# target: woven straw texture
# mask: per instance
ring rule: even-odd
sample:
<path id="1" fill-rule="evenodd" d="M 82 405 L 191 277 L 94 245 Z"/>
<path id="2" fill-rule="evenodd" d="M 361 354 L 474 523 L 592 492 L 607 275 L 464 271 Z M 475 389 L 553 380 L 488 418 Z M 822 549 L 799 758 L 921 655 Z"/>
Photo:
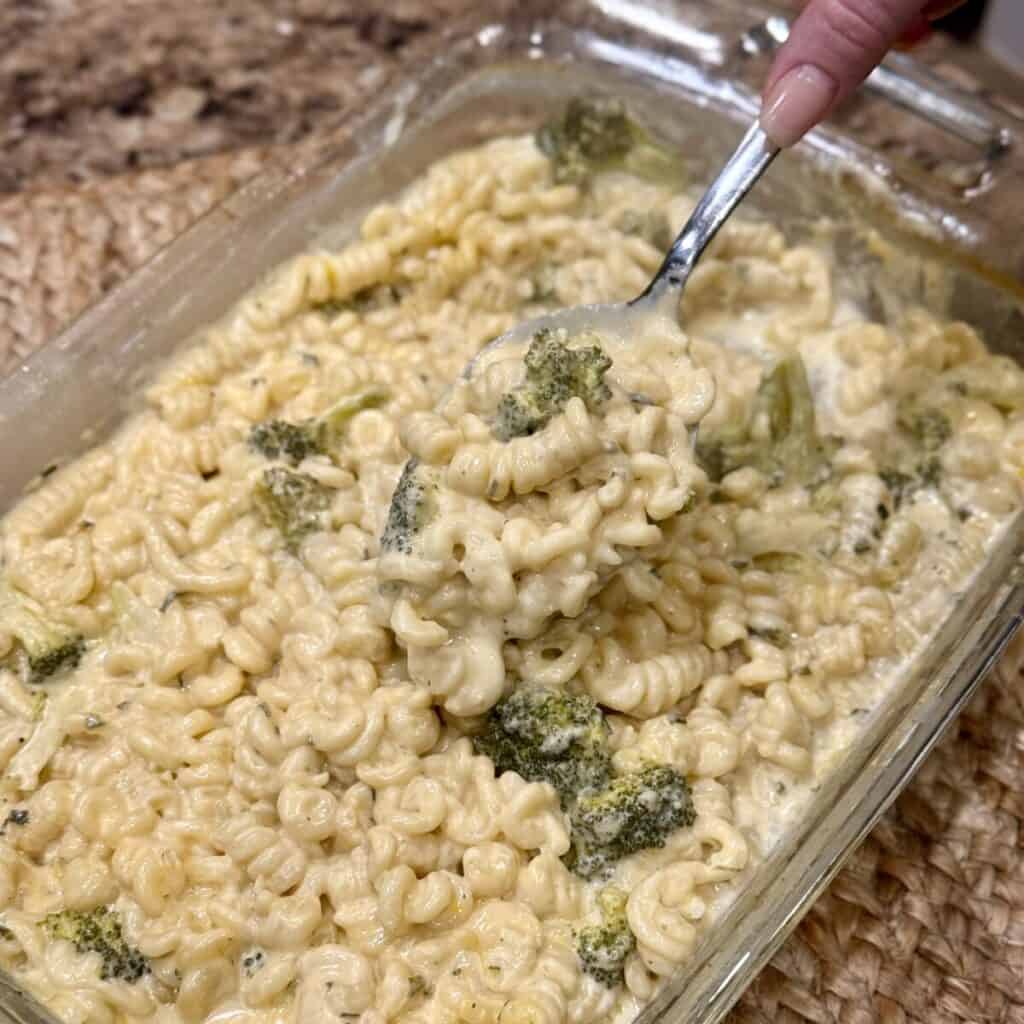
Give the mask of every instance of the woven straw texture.
<path id="1" fill-rule="evenodd" d="M 1024 1024 L 1024 694 L 1024 640 L 1013 649 L 905 793 L 748 992 L 730 1020 L 732 1024 Z M 257 169 L 262 151 L 248 150 L 67 190 L 14 194 L 0 200 L 0 369 L 7 373 L 28 353 Z"/>

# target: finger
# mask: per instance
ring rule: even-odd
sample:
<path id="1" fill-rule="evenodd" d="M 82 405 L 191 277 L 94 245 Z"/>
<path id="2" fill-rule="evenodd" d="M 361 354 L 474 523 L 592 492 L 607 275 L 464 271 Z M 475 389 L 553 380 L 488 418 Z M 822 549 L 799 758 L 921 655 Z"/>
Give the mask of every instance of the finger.
<path id="1" fill-rule="evenodd" d="M 930 38 L 934 31 L 930 20 L 922 15 L 905 31 L 895 45 L 896 50 L 909 50 Z"/>
<path id="2" fill-rule="evenodd" d="M 965 4 L 967 0 L 932 0 L 932 2 L 927 4 L 923 14 L 926 19 L 934 21 L 944 17 Z"/>
<path id="3" fill-rule="evenodd" d="M 812 0 L 794 24 L 788 40 L 780 50 L 770 71 L 763 98 L 761 124 L 768 135 L 780 146 L 792 145 L 863 81 L 898 39 L 916 22 L 927 5 L 924 0 Z"/>
<path id="4" fill-rule="evenodd" d="M 896 45 L 896 49 L 907 50 L 911 49 L 930 38 L 934 32 L 932 23 L 945 17 L 953 11 L 965 4 L 966 0 L 938 0 L 928 5 L 919 17 L 902 36 Z"/>

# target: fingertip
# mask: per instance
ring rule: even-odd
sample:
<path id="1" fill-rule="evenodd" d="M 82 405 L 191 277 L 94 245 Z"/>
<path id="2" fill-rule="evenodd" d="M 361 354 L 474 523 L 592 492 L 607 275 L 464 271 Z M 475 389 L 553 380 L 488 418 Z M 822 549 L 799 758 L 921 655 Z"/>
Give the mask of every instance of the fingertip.
<path id="1" fill-rule="evenodd" d="M 772 84 L 765 91 L 763 124 L 773 139 L 783 144 L 791 144 L 828 113 L 835 104 L 853 92 L 868 75 L 902 34 L 922 20 L 923 0 L 812 0 L 790 30 L 789 37 L 776 56 L 769 78 Z M 796 69 L 814 67 L 822 78 L 817 82 L 789 79 Z M 785 99 L 786 81 L 796 90 L 797 99 Z"/>
<path id="2" fill-rule="evenodd" d="M 812 64 L 803 64 L 790 70 L 771 86 L 764 97 L 760 117 L 761 127 L 772 142 L 782 148 L 792 146 L 827 115 L 838 94 L 840 84 L 828 72 Z"/>

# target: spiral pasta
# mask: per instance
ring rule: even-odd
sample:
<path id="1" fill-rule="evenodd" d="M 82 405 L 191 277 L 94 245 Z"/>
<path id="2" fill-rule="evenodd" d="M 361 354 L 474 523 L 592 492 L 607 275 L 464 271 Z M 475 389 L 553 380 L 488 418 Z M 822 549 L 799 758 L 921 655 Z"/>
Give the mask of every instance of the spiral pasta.
<path id="1" fill-rule="evenodd" d="M 50 472 L 0 522 L 0 963 L 67 1022 L 341 1020 L 370 1024 L 569 1024 L 631 1019 L 693 952 L 854 742 L 1019 510 L 1024 450 L 1024 373 L 988 351 L 972 328 L 912 307 L 874 324 L 845 300 L 824 229 L 798 246 L 771 224 L 730 220 L 688 285 L 681 318 L 650 316 L 626 339 L 589 331 L 492 349 L 468 378 L 461 369 L 493 337 L 557 305 L 629 299 L 657 268 L 669 229 L 692 210 L 692 197 L 618 170 L 564 182 L 532 139 L 514 136 L 451 155 L 366 216 L 352 243 L 295 257 L 160 369 L 139 411 L 105 444 Z M 689 811 L 675 829 L 589 878 L 578 865 L 579 803 L 530 769 L 500 770 L 480 740 L 496 706 L 521 687 L 539 687 L 597 709 L 604 779 L 643 778 L 652 768 L 685 780 Z M 621 911 L 615 964 L 587 962 L 580 935 L 604 927 L 608 905 Z M 564 395 L 529 390 L 544 357 L 583 374 Z M 104 922 L 121 958 L 65 929 L 83 919 Z M 807 388 L 775 371 L 800 365 Z"/>

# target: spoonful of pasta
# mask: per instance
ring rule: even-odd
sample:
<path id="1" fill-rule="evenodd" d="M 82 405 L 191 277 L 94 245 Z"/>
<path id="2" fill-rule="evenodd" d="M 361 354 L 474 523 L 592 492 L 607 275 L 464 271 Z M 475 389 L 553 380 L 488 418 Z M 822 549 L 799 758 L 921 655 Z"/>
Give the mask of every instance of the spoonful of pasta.
<path id="1" fill-rule="evenodd" d="M 693 427 L 695 407 L 709 405 L 714 381 L 696 372 L 686 357 L 688 345 L 678 323 L 679 300 L 703 252 L 780 151 L 756 122 L 697 204 L 645 291 L 628 302 L 579 305 L 525 321 L 489 342 L 468 363 L 436 408 L 450 424 L 466 413 L 490 422 L 490 435 L 500 443 L 534 435 L 565 410 L 571 399 L 577 398 L 593 413 L 611 397 L 608 369 L 615 364 L 614 382 L 633 402 L 648 403 L 670 400 Z M 567 117 L 560 155 L 566 162 L 603 159 L 631 129 L 624 115 L 579 102 Z M 412 416 L 406 430 L 415 453 L 416 439 L 432 420 L 429 416 Z M 687 365 L 672 367 L 672 352 Z"/>
<path id="2" fill-rule="evenodd" d="M 411 455 L 395 488 L 382 532 L 377 572 L 394 636 L 407 653 L 409 672 L 451 715 L 472 717 L 491 708 L 505 688 L 506 658 L 518 642 L 537 637 L 551 621 L 596 613 L 592 601 L 616 578 L 638 593 L 652 585 L 643 564 L 667 537 L 670 522 L 693 505 L 707 479 L 693 456 L 696 428 L 712 405 L 716 387 L 711 373 L 690 360 L 689 341 L 678 321 L 679 301 L 691 273 L 709 243 L 779 152 L 757 125 L 747 135 L 699 203 L 643 294 L 625 303 L 581 305 L 524 322 L 486 345 L 468 364 L 432 412 L 411 413 L 401 424 L 401 441 Z M 600 122 L 594 121 L 594 149 L 601 145 Z M 587 138 L 583 117 L 576 138 Z"/>

